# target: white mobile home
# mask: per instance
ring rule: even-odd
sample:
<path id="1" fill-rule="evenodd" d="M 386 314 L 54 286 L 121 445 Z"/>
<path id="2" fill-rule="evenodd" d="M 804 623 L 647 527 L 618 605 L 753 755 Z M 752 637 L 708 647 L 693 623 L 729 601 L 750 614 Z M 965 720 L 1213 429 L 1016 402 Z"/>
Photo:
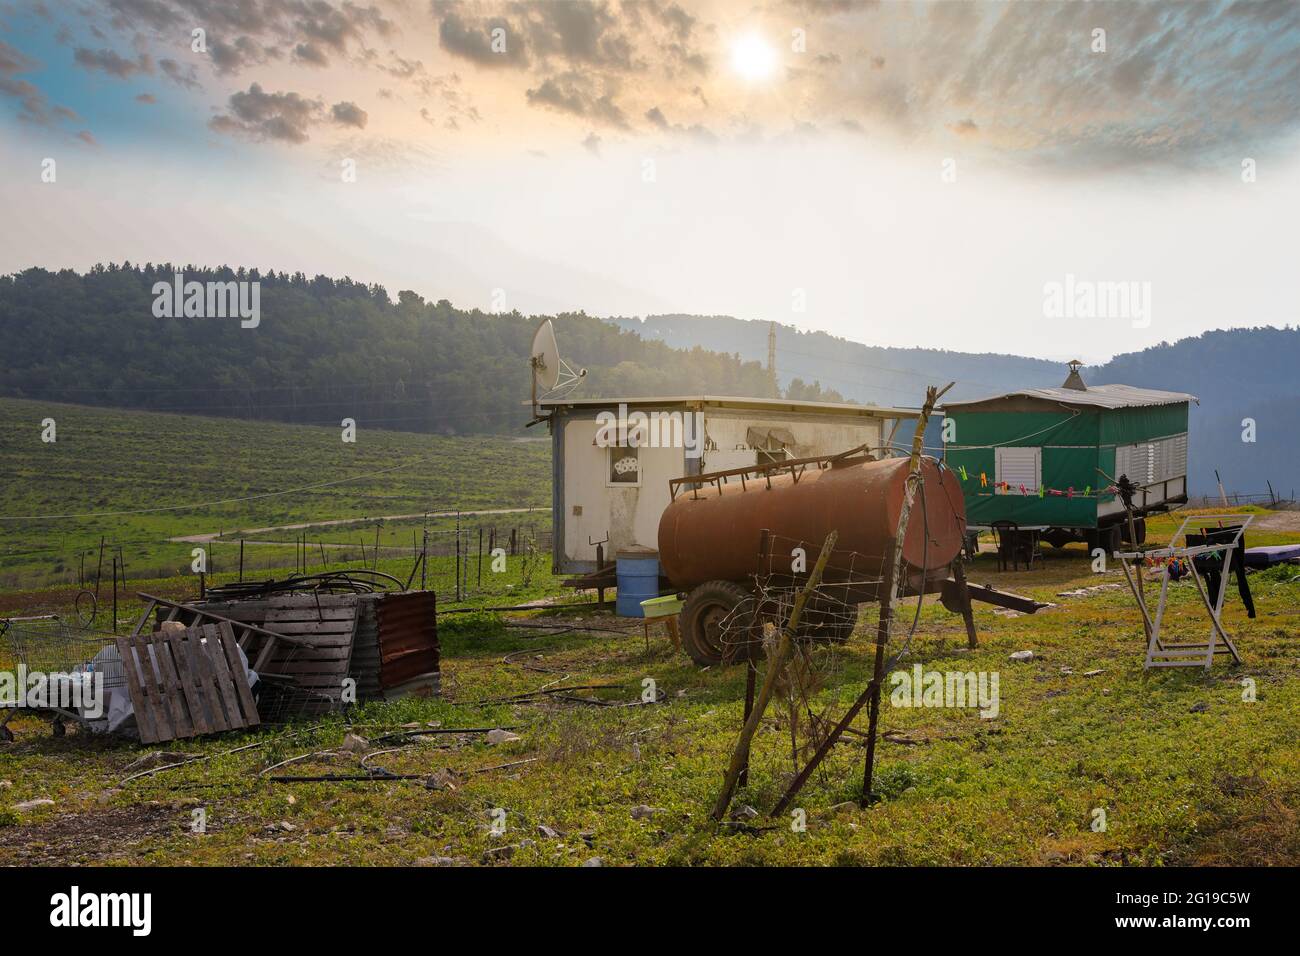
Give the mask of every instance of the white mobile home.
<path id="1" fill-rule="evenodd" d="M 767 463 L 775 460 L 830 455 L 866 444 L 882 458 L 900 420 L 917 418 L 916 410 L 776 399 L 704 396 L 549 400 L 538 403 L 551 429 L 553 453 L 553 490 L 554 572 L 579 574 L 596 568 L 596 544 L 603 543 L 605 556 L 611 560 L 619 550 L 634 546 L 656 548 L 660 516 L 670 501 L 668 482 L 671 478 Z M 687 422 L 681 442 L 628 443 L 622 431 L 611 432 L 609 422 L 621 415 L 630 420 L 635 413 Z M 613 433 L 621 440 L 606 440 Z"/>

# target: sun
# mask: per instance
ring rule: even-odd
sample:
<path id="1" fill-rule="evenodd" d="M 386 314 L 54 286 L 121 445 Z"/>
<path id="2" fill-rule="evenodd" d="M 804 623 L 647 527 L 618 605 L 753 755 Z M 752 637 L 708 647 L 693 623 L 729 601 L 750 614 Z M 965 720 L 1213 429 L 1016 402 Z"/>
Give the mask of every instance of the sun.
<path id="1" fill-rule="evenodd" d="M 734 70 L 743 78 L 752 82 L 764 80 L 771 76 L 777 67 L 776 53 L 768 43 L 758 33 L 750 33 L 737 38 L 731 45 L 731 63 Z"/>

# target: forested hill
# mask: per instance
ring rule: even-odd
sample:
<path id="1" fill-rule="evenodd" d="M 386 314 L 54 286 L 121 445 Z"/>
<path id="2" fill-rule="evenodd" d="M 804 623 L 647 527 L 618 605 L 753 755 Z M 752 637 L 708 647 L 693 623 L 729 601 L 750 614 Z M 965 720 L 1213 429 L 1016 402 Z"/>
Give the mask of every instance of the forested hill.
<path id="1" fill-rule="evenodd" d="M 528 353 L 538 318 L 455 309 L 447 300 L 431 303 L 404 291 L 394 303 L 385 289 L 342 279 L 240 269 L 183 267 L 185 281 L 260 281 L 260 324 L 244 329 L 238 318 L 157 318 L 153 312 L 155 282 L 171 282 L 176 268 L 169 264 L 96 266 L 86 273 L 32 269 L 0 279 L 1 395 L 84 404 L 335 425 L 345 416 L 375 427 L 448 434 L 515 432 L 528 420 Z M 579 393 L 586 397 L 695 393 L 770 395 L 769 378 L 760 363 L 701 348 L 677 350 L 581 314 L 555 317 L 561 353 L 590 372 Z"/>
<path id="2" fill-rule="evenodd" d="M 834 389 L 852 401 L 885 406 L 919 406 L 927 384 L 957 382 L 949 396 L 955 400 L 971 399 L 1002 391 L 1004 382 L 1026 386 L 1057 386 L 1066 374 L 1061 363 L 1015 355 L 966 353 L 939 349 L 871 346 L 818 331 L 803 331 L 792 326 L 776 324 L 777 373 L 782 388 L 789 388 L 797 379 L 818 381 L 823 388 Z M 730 317 L 674 314 L 634 318 L 614 318 L 609 321 L 648 340 L 661 342 L 675 348 L 722 348 L 745 359 L 766 361 L 771 322 Z"/>

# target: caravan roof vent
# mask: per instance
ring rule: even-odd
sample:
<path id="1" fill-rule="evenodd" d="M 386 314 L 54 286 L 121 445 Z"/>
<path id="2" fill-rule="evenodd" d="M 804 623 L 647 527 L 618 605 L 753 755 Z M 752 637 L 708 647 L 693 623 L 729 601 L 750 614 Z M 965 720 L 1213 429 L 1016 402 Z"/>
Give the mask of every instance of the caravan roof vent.
<path id="1" fill-rule="evenodd" d="M 1082 364 L 1079 360 L 1071 360 L 1068 364 L 1070 371 L 1068 376 L 1061 388 L 1079 391 L 1087 391 L 1087 388 L 1079 373 L 1079 370 Z"/>

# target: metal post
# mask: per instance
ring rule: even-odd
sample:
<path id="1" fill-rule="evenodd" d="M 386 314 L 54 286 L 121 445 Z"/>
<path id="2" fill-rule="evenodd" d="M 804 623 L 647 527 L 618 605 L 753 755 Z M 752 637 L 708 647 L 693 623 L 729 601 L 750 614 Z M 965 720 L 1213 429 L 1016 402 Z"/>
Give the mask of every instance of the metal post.
<path id="1" fill-rule="evenodd" d="M 239 569 L 239 581 L 243 582 L 244 566 L 245 544 L 244 539 L 240 539 L 240 546 Z"/>
<path id="2" fill-rule="evenodd" d="M 100 583 L 102 576 L 102 563 L 105 540 L 102 535 L 99 549 L 99 553 L 96 577 L 95 594 L 97 600 L 99 596 Z"/>
<path id="3" fill-rule="evenodd" d="M 597 570 L 600 571 L 605 567 L 603 542 L 596 545 L 596 556 Z M 605 602 L 605 588 L 601 587 L 597 589 L 598 591 L 598 604 L 603 606 Z"/>
<path id="4" fill-rule="evenodd" d="M 118 625 L 118 608 L 117 604 L 118 582 L 118 559 L 114 555 L 112 568 L 113 578 L 113 593 L 112 608 L 113 632 L 116 633 Z"/>
<path id="5" fill-rule="evenodd" d="M 476 587 L 481 589 L 482 562 L 483 552 L 483 530 L 480 524 L 478 531 L 477 575 Z"/>

